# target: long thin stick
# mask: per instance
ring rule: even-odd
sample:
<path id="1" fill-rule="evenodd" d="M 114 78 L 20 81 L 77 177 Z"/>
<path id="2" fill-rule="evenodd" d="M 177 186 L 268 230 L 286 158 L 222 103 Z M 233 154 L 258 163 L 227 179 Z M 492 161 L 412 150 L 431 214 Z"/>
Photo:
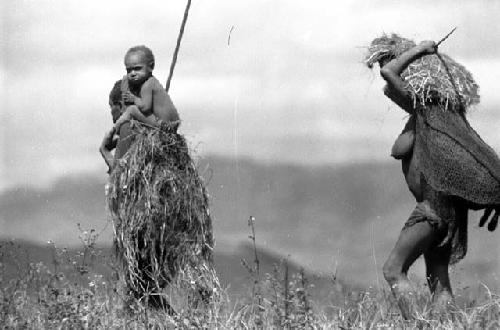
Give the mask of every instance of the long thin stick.
<path id="1" fill-rule="evenodd" d="M 177 40 L 176 47 L 174 52 L 172 61 L 170 67 L 169 75 L 166 83 L 166 87 L 165 88 L 168 93 L 169 90 L 171 81 L 176 63 L 179 50 L 181 41 L 183 36 L 185 25 L 187 20 L 190 7 L 191 3 L 191 0 L 188 0 L 187 3 L 185 10 L 183 19 L 179 33 Z"/>
<path id="2" fill-rule="evenodd" d="M 456 26 L 455 28 L 454 28 L 445 36 L 439 41 L 436 43 L 436 47 L 437 47 L 451 35 L 457 28 Z"/>

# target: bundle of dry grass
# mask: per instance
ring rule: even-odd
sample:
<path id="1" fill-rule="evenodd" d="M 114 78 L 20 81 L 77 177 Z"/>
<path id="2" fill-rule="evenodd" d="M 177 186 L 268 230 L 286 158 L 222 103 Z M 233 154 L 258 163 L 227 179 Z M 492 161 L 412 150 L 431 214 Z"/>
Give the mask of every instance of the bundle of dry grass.
<path id="1" fill-rule="evenodd" d="M 116 254 L 122 260 L 124 280 L 129 290 L 137 297 L 142 297 L 152 292 L 157 293 L 179 275 L 190 285 L 196 282 L 198 291 L 209 295 L 218 281 L 212 266 L 213 237 L 207 192 L 189 153 L 185 139 L 177 133 L 175 125 L 165 124 L 160 128 L 151 128 L 134 121 L 132 127 L 137 134 L 131 148 L 119 162 L 111 174 L 107 198 L 114 225 Z"/>
<path id="2" fill-rule="evenodd" d="M 479 87 L 468 70 L 445 54 L 438 53 L 424 56 L 410 64 L 403 72 L 401 76 L 408 84 L 408 89 L 414 100 L 415 106 L 419 103 L 424 106 L 428 104 L 437 102 L 445 108 L 463 112 L 470 106 L 479 103 L 480 98 L 478 94 Z M 389 35 L 384 35 L 378 38 L 374 39 L 369 47 L 365 58 L 365 62 L 368 67 L 372 68 L 374 63 L 378 62 L 385 59 L 392 59 L 399 56 L 416 45 L 413 41 L 401 37 L 396 34 Z"/>

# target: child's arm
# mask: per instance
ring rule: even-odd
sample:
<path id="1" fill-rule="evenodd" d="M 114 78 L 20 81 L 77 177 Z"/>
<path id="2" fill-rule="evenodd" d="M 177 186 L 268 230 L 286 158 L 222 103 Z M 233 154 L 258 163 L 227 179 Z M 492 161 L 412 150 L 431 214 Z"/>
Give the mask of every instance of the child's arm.
<path id="1" fill-rule="evenodd" d="M 405 87 L 405 83 L 400 76 L 403 71 L 407 68 L 409 64 L 421 57 L 428 54 L 434 54 L 437 50 L 436 44 L 432 41 L 424 41 L 391 61 L 381 68 L 380 73 L 382 77 L 386 80 L 388 84 L 384 91 L 385 95 L 387 96 L 406 111 L 413 114 L 413 108 L 411 100 L 408 96 L 408 92 Z"/>
<path id="2" fill-rule="evenodd" d="M 138 97 L 129 92 L 123 93 L 124 100 L 127 102 L 134 102 L 135 105 L 129 106 L 125 112 L 115 125 L 115 127 L 119 127 L 124 122 L 132 118 L 152 126 L 158 126 L 157 120 L 161 120 L 167 122 L 179 121 L 179 115 L 169 95 L 157 80 L 157 79 L 153 77 L 149 79 L 141 86 L 140 97 Z"/>
<path id="3" fill-rule="evenodd" d="M 147 116 L 153 114 L 153 91 L 154 87 L 153 83 L 153 79 L 148 79 L 142 84 L 140 92 L 140 97 L 136 96 L 129 91 L 123 93 L 123 97 L 126 102 L 133 102 L 144 115 Z"/>

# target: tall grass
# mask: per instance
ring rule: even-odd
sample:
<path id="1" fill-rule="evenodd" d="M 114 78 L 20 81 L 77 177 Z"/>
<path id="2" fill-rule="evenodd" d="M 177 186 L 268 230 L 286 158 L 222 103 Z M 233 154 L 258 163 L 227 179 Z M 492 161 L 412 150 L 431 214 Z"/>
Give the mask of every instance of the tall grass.
<path id="1" fill-rule="evenodd" d="M 246 268 L 251 279 L 247 286 L 247 294 L 235 301 L 224 289 L 216 293 L 208 304 L 195 304 L 185 296 L 181 287 L 174 283 L 165 292 L 175 310 L 174 315 L 162 309 L 148 309 L 139 301 L 131 300 L 123 293 L 122 284 L 117 280 L 115 262 L 102 254 L 94 247 L 98 236 L 94 231 L 80 230 L 82 246 L 80 253 L 72 254 L 49 243 L 53 253 L 51 262 L 46 264 L 18 256 L 24 253 L 14 242 L 0 247 L 0 324 L 2 328 L 25 329 L 187 329 L 407 329 L 500 329 L 500 297 L 484 287 L 481 295 L 445 312 L 438 313 L 433 311 L 427 288 L 423 285 L 419 286 L 415 301 L 417 313 L 415 320 L 406 322 L 401 318 L 395 302 L 388 291 L 373 289 L 343 292 L 341 302 L 337 299 L 319 299 L 311 295 L 311 286 L 305 272 L 290 273 L 286 258 L 275 265 L 273 271 L 262 275 L 253 219 L 248 222 L 252 232 L 250 238 L 254 245 L 254 261 L 242 260 L 242 267 Z M 95 270 L 103 265 L 112 269 L 111 276 L 103 276 Z M 338 283 L 332 280 L 332 291 L 338 293 Z"/>

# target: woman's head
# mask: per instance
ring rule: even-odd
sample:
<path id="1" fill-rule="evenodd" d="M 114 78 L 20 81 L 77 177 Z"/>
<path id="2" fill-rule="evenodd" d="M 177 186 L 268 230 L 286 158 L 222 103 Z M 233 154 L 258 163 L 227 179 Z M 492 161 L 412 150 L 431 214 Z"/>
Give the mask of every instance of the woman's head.
<path id="1" fill-rule="evenodd" d="M 120 117 L 121 113 L 122 104 L 121 102 L 122 98 L 121 91 L 121 86 L 122 80 L 117 80 L 119 81 L 116 81 L 109 95 L 109 105 L 111 109 L 112 119 L 113 117 L 113 122 L 114 124 L 119 117 Z"/>
<path id="2" fill-rule="evenodd" d="M 413 61 L 410 66 L 403 70 L 400 75 L 407 85 L 408 91 L 412 96 L 414 102 L 424 106 L 431 105 L 440 105 L 447 109 L 452 109 L 458 112 L 463 112 L 471 105 L 479 103 L 478 91 L 479 87 L 468 70 L 445 54 L 441 53 L 436 53 L 423 56 Z M 397 58 L 407 51 L 416 46 L 414 42 L 408 39 L 403 38 L 395 34 L 389 35 L 384 35 L 373 40 L 369 47 L 365 59 L 365 64 L 371 69 L 376 62 L 382 67 L 388 63 L 392 59 Z"/>
<path id="3" fill-rule="evenodd" d="M 365 60 L 366 65 L 371 69 L 375 63 L 378 63 L 381 68 L 390 61 L 415 46 L 415 44 L 413 41 L 403 38 L 398 35 L 393 33 L 389 36 L 385 34 L 378 38 L 374 39 L 368 48 L 368 51 Z"/>

